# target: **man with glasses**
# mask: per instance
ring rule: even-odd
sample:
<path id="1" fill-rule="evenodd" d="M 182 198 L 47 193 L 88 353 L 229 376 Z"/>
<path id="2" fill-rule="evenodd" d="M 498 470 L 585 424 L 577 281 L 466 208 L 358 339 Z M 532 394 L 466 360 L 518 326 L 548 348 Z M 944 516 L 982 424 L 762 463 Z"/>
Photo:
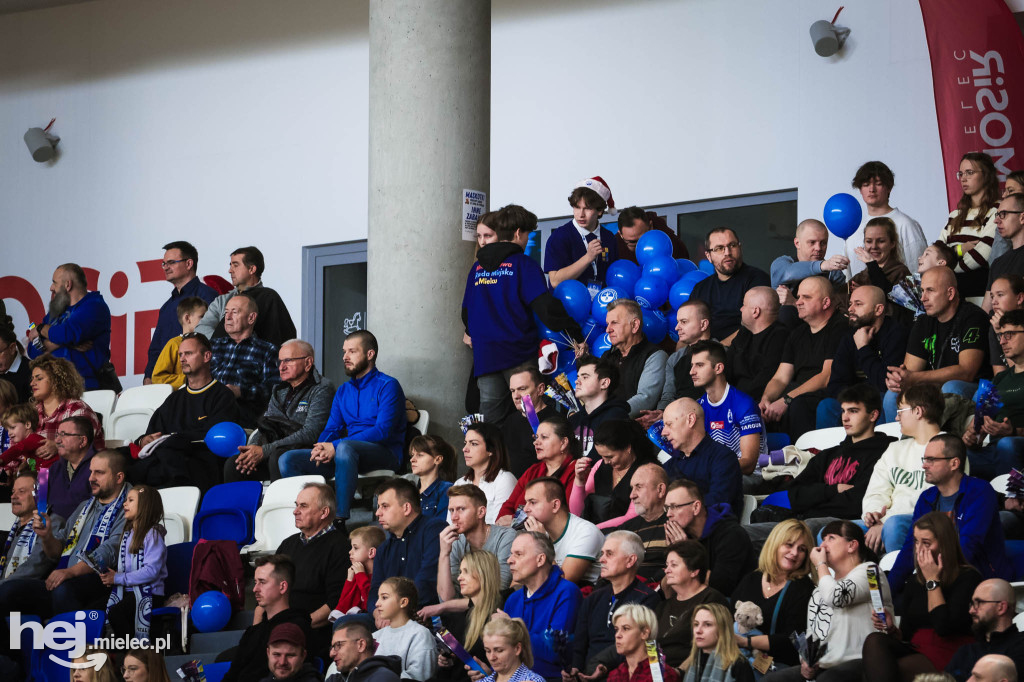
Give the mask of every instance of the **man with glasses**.
<path id="1" fill-rule="evenodd" d="M 1024 670 L 1024 637 L 1014 624 L 1016 598 L 1013 587 L 1007 581 L 1000 579 L 992 579 L 981 582 L 975 589 L 970 607 L 971 627 L 978 641 L 960 647 L 953 656 L 945 670 L 954 676 L 958 682 L 966 682 L 975 664 L 984 656 L 995 654 L 1007 655 L 1015 664 L 1018 670 Z"/>
<path id="2" fill-rule="evenodd" d="M 23 357 L 21 348 L 18 343 L 17 336 L 12 326 L 0 325 L 0 377 L 12 383 L 17 391 L 19 402 L 27 402 L 31 396 L 30 384 L 31 378 L 31 372 L 28 359 Z"/>
<path id="3" fill-rule="evenodd" d="M 705 239 L 705 254 L 714 267 L 716 273 L 693 286 L 691 297 L 707 302 L 712 311 L 711 336 L 726 345 L 731 343 L 741 324 L 740 309 L 746 292 L 755 286 L 770 286 L 770 278 L 764 271 L 744 263 L 741 243 L 735 232 L 726 226 L 710 230 Z"/>
<path id="4" fill-rule="evenodd" d="M 225 305 L 224 328 L 227 335 L 211 338 L 211 346 L 213 351 L 212 368 L 213 376 L 233 393 L 238 402 L 241 415 L 241 425 L 247 428 L 255 428 L 257 421 L 267 408 L 272 389 L 279 378 L 276 345 L 257 336 L 255 326 L 259 311 L 256 301 L 247 294 L 238 294 Z"/>
<path id="5" fill-rule="evenodd" d="M 680 478 L 669 485 L 665 506 L 668 517 L 665 526 L 665 540 L 670 545 L 689 539 L 698 540 L 707 549 L 710 569 L 707 578 L 707 584 L 723 594 L 732 594 L 742 577 L 754 569 L 757 559 L 749 536 L 732 513 L 728 504 L 705 505 L 705 496 L 694 482 Z"/>
<path id="6" fill-rule="evenodd" d="M 73 416 L 62 421 L 57 432 L 56 441 L 59 459 L 50 466 L 49 472 L 47 500 L 50 512 L 66 519 L 81 502 L 90 496 L 90 486 L 89 482 L 90 470 L 89 463 L 93 455 L 92 446 L 94 434 L 92 424 L 88 418 L 81 416 Z"/>
<path id="7" fill-rule="evenodd" d="M 989 272 L 988 288 L 991 292 L 993 283 L 998 279 L 1007 275 L 1019 275 L 1024 272 L 1024 194 L 1010 194 L 1002 199 L 995 217 L 995 222 L 999 235 L 1009 242 L 1010 250 L 991 261 Z M 985 296 L 983 307 L 987 312 L 992 310 L 991 294 Z"/>
<path id="8" fill-rule="evenodd" d="M 932 485 L 920 494 L 913 513 L 913 522 L 934 510 L 950 515 L 957 528 L 961 546 L 968 563 L 976 568 L 984 578 L 1013 578 L 1015 571 L 1006 554 L 1005 539 L 999 519 L 997 494 L 988 481 L 965 474 L 966 450 L 962 440 L 951 434 L 939 434 L 930 439 L 925 449 L 922 462 L 926 482 Z M 914 570 L 914 537 L 909 534 L 889 574 L 889 582 L 894 594 L 899 593 Z"/>
<path id="9" fill-rule="evenodd" d="M 144 384 L 152 384 L 152 374 L 157 358 L 169 340 L 182 333 L 182 329 L 177 310 L 178 303 L 188 297 L 200 297 L 208 306 L 218 294 L 197 277 L 198 251 L 192 244 L 186 241 L 175 241 L 163 246 L 164 254 L 161 263 L 165 278 L 173 287 L 170 297 L 160 307 L 157 321 L 148 350 L 148 358 L 144 373 Z"/>
<path id="10" fill-rule="evenodd" d="M 239 411 L 233 392 L 213 378 L 210 367 L 212 352 L 207 338 L 199 333 L 185 334 L 179 349 L 179 363 L 186 380 L 185 387 L 174 392 L 156 409 L 143 436 L 134 443 L 143 449 L 139 459 L 133 464 L 129 477 L 135 483 L 144 483 L 157 487 L 181 485 L 196 485 L 203 491 L 221 482 L 223 462 L 205 447 L 204 438 L 211 427 L 222 422 L 237 422 Z M 156 443 L 147 451 L 147 446 Z"/>
<path id="11" fill-rule="evenodd" d="M 994 417 L 985 416 L 978 429 L 971 420 L 963 437 L 963 442 L 969 449 L 968 453 L 972 474 L 986 480 L 1009 473 L 1010 469 L 1024 467 L 1024 418 L 1024 310 L 1010 310 L 1002 316 L 996 334 L 1004 357 L 1010 367 L 994 377 L 993 382 L 1003 404 Z"/>
<path id="12" fill-rule="evenodd" d="M 339 624 L 334 631 L 330 650 L 331 656 L 339 672 L 328 678 L 329 682 L 399 682 L 401 670 L 401 660 L 394 656 L 374 656 L 376 645 L 370 630 L 363 622 L 353 619 Z"/>
<path id="13" fill-rule="evenodd" d="M 945 404 L 941 393 L 935 385 L 921 384 L 907 389 L 900 394 L 897 416 L 903 438 L 889 446 L 875 465 L 862 502 L 862 528 L 866 529 L 865 543 L 875 552 L 895 551 L 902 547 L 912 524 L 912 514 L 921 491 L 926 487 L 925 476 L 921 458 L 930 439 L 939 433 Z"/>
<path id="14" fill-rule="evenodd" d="M 921 299 L 925 314 L 917 318 L 910 332 L 906 354 L 902 365 L 887 367 L 886 385 L 888 390 L 882 403 L 887 422 L 895 420 L 896 396 L 900 391 L 910 386 L 925 383 L 941 386 L 942 393 L 953 393 L 970 399 L 975 391 L 978 379 L 991 377 L 991 364 L 988 359 L 987 329 L 988 321 L 986 314 L 976 305 L 960 298 L 955 274 L 948 267 L 938 266 L 924 271 L 921 280 Z"/>
<path id="15" fill-rule="evenodd" d="M 314 350 L 311 344 L 298 339 L 285 341 L 278 353 L 278 363 L 281 382 L 274 387 L 267 410 L 258 420 L 257 429 L 248 445 L 239 448 L 239 454 L 226 460 L 224 468 L 224 481 L 229 482 L 243 480 L 275 480 L 281 477 L 277 459 L 285 451 L 296 448 L 311 448 L 328 421 L 335 388 L 331 382 L 320 374 L 315 366 Z"/>

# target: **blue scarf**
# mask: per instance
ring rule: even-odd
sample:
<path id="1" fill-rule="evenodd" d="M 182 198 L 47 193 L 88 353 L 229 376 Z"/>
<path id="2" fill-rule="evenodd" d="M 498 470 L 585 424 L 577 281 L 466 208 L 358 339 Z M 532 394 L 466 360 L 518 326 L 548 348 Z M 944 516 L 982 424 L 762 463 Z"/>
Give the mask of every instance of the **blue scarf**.
<path id="1" fill-rule="evenodd" d="M 2 555 L 0 555 L 0 579 L 9 577 L 6 564 L 9 556 L 11 561 L 9 569 L 10 574 L 14 573 L 21 562 L 30 556 L 35 544 L 38 535 L 33 531 L 31 522 L 25 524 L 19 528 L 20 519 L 16 519 L 7 536 Z M 17 542 L 13 554 L 10 553 L 11 547 L 15 540 Z"/>
<path id="2" fill-rule="evenodd" d="M 96 549 L 109 535 L 117 517 L 121 512 L 129 485 L 125 484 L 113 502 L 109 504 L 94 524 L 89 540 L 85 548 L 81 553 L 86 554 Z M 66 540 L 63 552 L 58 565 L 59 570 L 67 568 L 86 520 L 92 511 L 95 505 L 100 504 L 96 497 L 92 497 L 89 502 L 79 515 L 74 524 Z"/>

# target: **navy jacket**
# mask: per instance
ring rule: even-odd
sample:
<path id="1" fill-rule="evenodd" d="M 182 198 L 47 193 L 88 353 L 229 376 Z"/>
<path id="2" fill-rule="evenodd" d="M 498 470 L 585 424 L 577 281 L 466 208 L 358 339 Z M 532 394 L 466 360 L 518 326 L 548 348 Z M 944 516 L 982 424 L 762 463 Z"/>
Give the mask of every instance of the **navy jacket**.
<path id="1" fill-rule="evenodd" d="M 419 606 L 435 604 L 438 599 L 436 589 L 439 548 L 439 534 L 448 526 L 445 517 L 432 519 L 419 515 L 405 530 L 400 538 L 389 532 L 383 545 L 379 548 L 375 559 L 367 607 L 367 612 L 372 614 L 376 604 L 379 586 L 386 578 L 400 576 L 409 578 L 416 584 Z"/>
<path id="2" fill-rule="evenodd" d="M 959 534 L 961 547 L 968 562 L 979 571 L 984 579 L 1000 578 L 1010 581 L 1014 576 L 1014 569 L 1006 554 L 1005 539 L 1000 519 L 997 495 L 989 482 L 965 474 L 961 481 L 954 505 L 953 519 Z M 910 531 L 889 574 L 889 584 L 894 593 L 901 591 L 906 581 L 914 571 L 914 537 Z M 937 487 L 933 486 L 923 490 L 918 499 L 913 516 L 915 521 L 930 512 L 938 509 L 940 495 Z"/>
<path id="3" fill-rule="evenodd" d="M 50 325 L 47 335 L 49 340 L 60 347 L 51 353 L 55 357 L 65 358 L 73 363 L 85 381 L 85 388 L 89 390 L 96 389 L 99 385 L 96 375 L 103 365 L 110 360 L 110 343 L 111 321 L 110 311 L 101 294 L 96 291 L 89 291 L 78 303 L 69 306 L 65 312 L 55 321 L 50 319 L 48 312 L 42 323 Z M 33 359 L 45 354 L 32 344 L 28 344 L 27 350 L 29 357 Z M 91 341 L 92 347 L 85 351 L 77 351 L 74 347 Z"/>
<path id="4" fill-rule="evenodd" d="M 731 509 L 742 509 L 742 476 L 736 454 L 731 450 L 713 440 L 710 436 L 706 435 L 688 458 L 682 453 L 675 453 L 664 466 L 670 480 L 684 478 L 693 481 L 704 494 L 704 504 L 709 509 L 714 505 L 725 503 L 731 505 Z"/>
<path id="5" fill-rule="evenodd" d="M 317 442 L 333 442 L 337 448 L 338 442 L 345 439 L 376 443 L 391 450 L 400 464 L 403 458 L 405 431 L 407 423 L 404 393 L 398 381 L 374 367 L 362 378 L 351 378 L 339 388 L 335 395 L 327 424 Z"/>
<path id="6" fill-rule="evenodd" d="M 185 297 L 199 297 L 208 304 L 218 295 L 216 291 L 196 277 L 183 285 L 180 291 L 174 288 L 170 296 L 159 309 L 158 319 L 156 324 L 148 351 L 148 359 L 144 374 L 145 378 L 151 378 L 155 363 L 160 353 L 170 339 L 182 333 L 182 328 L 177 315 L 177 306 Z"/>

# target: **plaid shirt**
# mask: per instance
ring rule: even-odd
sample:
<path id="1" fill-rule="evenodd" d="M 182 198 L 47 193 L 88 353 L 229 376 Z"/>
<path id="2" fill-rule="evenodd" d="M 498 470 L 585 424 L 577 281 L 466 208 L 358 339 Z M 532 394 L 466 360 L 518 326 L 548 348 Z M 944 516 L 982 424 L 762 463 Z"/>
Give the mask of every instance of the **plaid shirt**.
<path id="1" fill-rule="evenodd" d="M 105 441 L 103 431 L 98 418 L 93 410 L 84 401 L 77 399 L 69 399 L 60 403 L 52 415 L 46 417 L 42 401 L 36 404 L 39 423 L 36 433 L 46 439 L 55 441 L 62 421 L 67 418 L 75 416 L 83 416 L 88 418 L 92 424 L 94 432 L 93 447 L 96 452 L 105 448 Z"/>
<path id="2" fill-rule="evenodd" d="M 280 381 L 277 358 L 278 348 L 273 344 L 252 335 L 237 343 L 226 335 L 210 339 L 213 352 L 212 369 L 213 377 L 225 385 L 236 385 L 240 387 L 241 399 L 252 402 L 267 402 L 274 384 Z"/>

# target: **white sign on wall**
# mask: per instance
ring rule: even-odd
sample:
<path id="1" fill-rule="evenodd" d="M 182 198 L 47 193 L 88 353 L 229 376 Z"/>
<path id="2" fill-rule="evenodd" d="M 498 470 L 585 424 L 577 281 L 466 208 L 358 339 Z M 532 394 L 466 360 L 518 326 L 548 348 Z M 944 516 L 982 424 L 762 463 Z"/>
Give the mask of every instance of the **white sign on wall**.
<path id="1" fill-rule="evenodd" d="M 486 209 L 487 194 L 484 192 L 468 189 L 464 189 L 462 199 L 463 216 L 462 223 L 462 237 L 464 241 L 475 241 L 476 237 L 476 229 L 477 221 Z"/>

